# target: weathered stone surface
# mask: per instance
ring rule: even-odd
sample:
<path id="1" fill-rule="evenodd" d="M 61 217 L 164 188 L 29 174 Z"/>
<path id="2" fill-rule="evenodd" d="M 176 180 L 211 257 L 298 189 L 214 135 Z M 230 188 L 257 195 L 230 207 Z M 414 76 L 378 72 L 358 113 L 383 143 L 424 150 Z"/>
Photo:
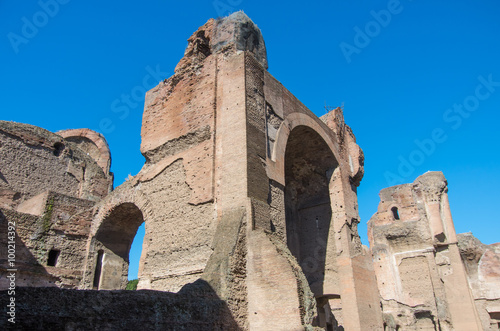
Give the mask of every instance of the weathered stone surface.
<path id="1" fill-rule="evenodd" d="M 139 270 L 139 288 L 176 291 L 202 277 L 227 304 L 239 327 L 246 329 L 274 329 L 289 323 L 289 329 L 320 327 L 329 328 L 375 329 L 383 323 L 376 298 L 364 290 L 375 287 L 374 279 L 363 275 L 366 265 L 356 226 L 359 218 L 353 182 L 358 184 L 362 176 L 362 154 L 351 133 L 343 125 L 341 131 L 334 132 L 268 73 L 265 44 L 259 29 L 244 13 L 238 12 L 226 18 L 209 21 L 190 37 L 184 57 L 176 67 L 175 74 L 147 93 L 143 118 L 141 151 L 147 160 L 140 173 L 116 189 L 86 211 L 73 211 L 74 229 L 86 244 L 79 264 L 75 264 L 78 276 L 72 286 L 85 289 L 123 289 L 127 279 L 128 249 L 138 226 L 144 221 L 146 230 Z M 68 130 L 61 133 L 75 148 L 94 160 L 104 172 L 109 171 L 109 152 L 102 136 L 83 130 Z M 43 195 L 11 204 L 20 211 L 44 217 L 47 213 L 40 207 L 47 198 Z M 7 186 L 2 195 L 14 201 L 15 190 Z M 266 275 L 278 275 L 274 282 L 283 286 L 269 286 Z M 74 177 L 81 178 L 77 167 L 70 166 Z M 249 319 L 249 309 L 258 314 Z M 49 238 L 42 237 L 41 243 L 50 242 Z M 52 269 L 43 269 L 51 276 Z M 275 302 L 280 297 L 287 302 Z"/>
<path id="2" fill-rule="evenodd" d="M 80 329 L 116 329 L 339 330 L 471 330 L 492 328 L 500 317 L 499 299 L 500 245 L 485 246 L 470 236 L 456 236 L 449 208 L 446 180 L 441 172 L 426 173 L 411 183 L 381 190 L 379 209 L 369 222 L 370 249 L 362 245 L 357 230 L 359 217 L 356 191 L 364 174 L 364 156 L 351 129 L 344 122 L 342 108 L 337 108 L 318 118 L 267 71 L 266 47 L 259 29 L 243 12 L 208 22 L 193 34 L 173 76 L 147 92 L 143 117 L 141 151 L 147 160 L 140 172 L 112 191 L 109 148 L 103 136 L 88 129 L 68 130 L 53 133 L 28 125 L 0 121 L 0 289 L 8 288 L 7 223 L 16 221 L 16 261 L 18 286 L 81 289 L 66 292 L 58 289 L 20 289 L 17 297 L 23 328 Z M 100 291 L 124 289 L 127 283 L 130 247 L 139 226 L 145 223 L 145 234 L 138 275 L 140 292 Z"/>
<path id="3" fill-rule="evenodd" d="M 73 143 L 64 139 L 60 136 L 40 128 L 25 124 L 10 122 L 0 121 L 0 142 L 2 147 L 0 151 L 0 191 L 15 192 L 13 200 L 6 203 L 11 207 L 48 190 L 84 199 L 96 201 L 107 195 L 112 187 L 112 175 L 102 169 L 92 157 Z"/>
<path id="4" fill-rule="evenodd" d="M 460 254 L 465 265 L 469 282 L 475 302 L 484 330 L 496 330 L 500 323 L 500 244 L 484 245 L 470 233 L 463 234 L 458 234 L 458 246 L 460 250 Z"/>
<path id="5" fill-rule="evenodd" d="M 0 319 L 0 328 L 18 330 L 174 330 L 239 330 L 225 302 L 219 299 L 205 282 L 199 281 L 194 284 L 186 287 L 177 294 L 171 293 L 151 291 L 100 291 L 66 290 L 55 288 L 16 288 L 16 325 L 10 325 L 5 317 Z M 0 302 L 7 302 L 8 298 L 7 291 L 0 291 Z M 3 316 L 8 316 L 4 304 L 1 311 Z"/>
<path id="6" fill-rule="evenodd" d="M 382 190 L 380 194 L 381 201 L 377 212 L 368 223 L 370 244 L 374 259 L 374 265 L 385 318 L 391 323 L 391 328 L 416 329 L 428 328 L 438 330 L 481 330 L 482 326 L 474 303 L 474 299 L 469 290 L 469 282 L 460 256 L 448 202 L 446 180 L 441 172 L 429 172 L 415 179 L 413 184 L 400 185 Z"/>
<path id="7" fill-rule="evenodd" d="M 90 231 L 92 214 L 90 209 L 112 189 L 113 176 L 109 172 L 110 153 L 103 156 L 80 149 L 79 145 L 58 135 L 30 125 L 0 121 L 0 169 L 1 174 L 0 191 L 4 192 L 0 212 L 0 232 L 1 236 L 0 261 L 0 287 L 5 288 L 7 282 L 5 278 L 7 271 L 8 224 L 15 224 L 16 232 L 16 264 L 18 271 L 17 286 L 42 286 L 77 287 L 82 279 L 87 242 Z M 106 151 L 107 145 L 104 139 L 96 133 L 86 129 L 86 134 L 100 137 L 99 142 Z M 101 167 L 98 161 L 107 166 Z"/>
<path id="8" fill-rule="evenodd" d="M 267 60 L 267 55 L 264 40 L 260 30 L 244 12 L 240 11 L 234 13 L 228 17 L 217 20 L 213 34 L 213 39 L 211 42 L 212 53 L 222 53 L 226 54 L 230 52 L 239 52 L 237 51 L 247 52 L 253 55 L 253 58 L 261 64 L 264 69 L 268 69 Z"/>
<path id="9" fill-rule="evenodd" d="M 70 141 L 74 143 L 89 156 L 96 161 L 98 165 L 102 168 L 105 174 L 110 174 L 111 158 L 109 147 L 103 135 L 94 131 L 87 129 L 72 129 L 70 130 L 65 130 L 55 133 L 63 137 L 66 141 Z"/>

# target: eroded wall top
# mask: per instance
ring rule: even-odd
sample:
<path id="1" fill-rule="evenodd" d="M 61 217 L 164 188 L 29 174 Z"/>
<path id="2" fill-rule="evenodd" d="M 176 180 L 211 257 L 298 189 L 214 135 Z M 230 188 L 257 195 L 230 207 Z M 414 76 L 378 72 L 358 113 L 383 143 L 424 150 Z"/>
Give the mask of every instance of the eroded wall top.
<path id="1" fill-rule="evenodd" d="M 0 189 L 4 206 L 13 208 L 24 201 L 32 198 L 45 191 L 52 191 L 73 197 L 96 201 L 101 199 L 109 193 L 112 187 L 112 177 L 109 173 L 105 173 L 94 158 L 75 144 L 58 135 L 41 128 L 30 125 L 4 121 L 0 121 Z"/>
<path id="2" fill-rule="evenodd" d="M 107 143 L 103 135 L 92 130 L 84 128 L 86 129 L 70 129 L 56 132 L 57 134 L 64 138 L 66 141 L 70 141 L 76 144 L 83 151 L 93 158 L 102 169 L 104 173 L 108 175 L 110 174 L 111 160 L 111 154 Z"/>
<path id="3" fill-rule="evenodd" d="M 264 40 L 258 27 L 242 12 L 238 12 L 226 17 L 215 20 L 211 19 L 188 38 L 188 44 L 183 57 L 175 68 L 175 74 L 147 92 L 146 96 L 141 135 L 141 151 L 147 160 L 155 161 L 178 151 L 183 146 L 174 140 L 183 137 L 189 137 L 192 141 L 199 142 L 208 139 L 213 128 L 213 111 L 215 103 L 216 73 L 216 54 L 227 56 L 245 51 L 252 53 L 257 60 L 263 67 L 267 69 L 267 58 Z"/>
<path id="4" fill-rule="evenodd" d="M 377 213 L 373 215 L 368 224 L 368 235 L 371 246 L 390 243 L 393 249 L 400 250 L 413 249 L 448 243 L 456 243 L 456 236 L 450 213 L 447 194 L 447 182 L 442 172 L 435 171 L 422 174 L 411 184 L 403 184 L 383 189 L 380 193 L 380 201 Z"/>

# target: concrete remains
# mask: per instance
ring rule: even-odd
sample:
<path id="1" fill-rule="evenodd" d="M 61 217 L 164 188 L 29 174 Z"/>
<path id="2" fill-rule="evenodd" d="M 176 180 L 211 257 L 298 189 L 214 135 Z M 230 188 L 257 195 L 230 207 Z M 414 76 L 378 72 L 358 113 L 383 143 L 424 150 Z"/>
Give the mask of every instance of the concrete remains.
<path id="1" fill-rule="evenodd" d="M 458 234 L 458 245 L 462 259 L 464 263 L 475 304 L 477 310 L 484 330 L 496 330 L 500 329 L 500 243 L 489 245 L 484 245 L 470 233 Z"/>
<path id="2" fill-rule="evenodd" d="M 225 302 L 219 299 L 213 292 L 208 285 L 198 281 L 185 287 L 178 294 L 156 291 L 82 291 L 54 288 L 20 288 L 16 291 L 17 309 L 17 315 L 15 327 L 2 329 L 29 330 L 173 330 L 186 331 L 237 330 L 238 328 Z M 2 303 L 9 299 L 4 291 L 0 296 Z"/>
<path id="3" fill-rule="evenodd" d="M 0 275 L 0 288 L 7 289 L 7 223 L 16 222 L 16 246 L 17 286 L 23 287 L 18 298 L 26 328 L 33 328 L 37 319 L 54 328 L 134 328 L 139 325 L 154 329 L 349 330 L 478 330 L 499 327 L 500 246 L 485 246 L 470 235 L 456 237 L 448 203 L 446 182 L 442 173 L 427 173 L 412 183 L 382 190 L 380 208 L 369 222 L 371 250 L 362 245 L 356 228 L 359 221 L 357 191 L 364 173 L 364 156 L 338 107 L 319 119 L 268 72 L 266 50 L 260 29 L 240 11 L 224 19 L 210 20 L 188 39 L 188 46 L 173 75 L 147 93 L 143 117 L 141 151 L 147 160 L 140 172 L 113 191 L 108 144 L 100 134 L 86 129 L 51 132 L 25 124 L 0 122 Z M 140 262 L 138 287 L 139 293 L 101 292 L 91 290 L 120 290 L 126 287 L 131 242 L 143 222 L 146 230 Z M 73 290 L 37 289 L 33 287 L 59 287 Z M 139 318 L 139 307 L 150 309 Z M 69 302 L 71 307 L 59 305 L 59 299 Z"/>
<path id="4" fill-rule="evenodd" d="M 498 330 L 498 304 L 500 297 L 500 260 L 498 244 L 489 246 L 482 244 L 470 234 L 456 235 L 451 215 L 447 193 L 448 189 L 445 177 L 441 172 L 429 172 L 415 179 L 414 183 L 396 186 L 382 190 L 380 194 L 381 201 L 377 212 L 368 223 L 368 233 L 384 317 L 384 325 L 389 330 L 419 330 L 423 329 L 438 330 Z"/>

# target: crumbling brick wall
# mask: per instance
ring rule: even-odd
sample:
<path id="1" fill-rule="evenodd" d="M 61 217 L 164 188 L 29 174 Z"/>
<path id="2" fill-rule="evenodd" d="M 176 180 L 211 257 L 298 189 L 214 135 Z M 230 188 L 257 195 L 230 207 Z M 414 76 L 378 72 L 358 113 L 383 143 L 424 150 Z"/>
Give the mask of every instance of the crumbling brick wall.
<path id="1" fill-rule="evenodd" d="M 384 316 L 384 323 L 390 330 L 405 329 L 480 330 L 481 325 L 469 286 L 464 266 L 460 257 L 457 240 L 449 207 L 446 180 L 441 172 L 427 172 L 410 184 L 399 185 L 382 190 L 380 194 L 381 201 L 377 212 L 368 223 L 368 234 L 371 247 Z"/>
<path id="2" fill-rule="evenodd" d="M 146 291 L 94 291 L 72 290 L 53 288 L 17 288 L 16 293 L 16 330 L 165 330 L 235 330 L 239 329 L 225 302 L 218 298 L 207 284 L 201 281 L 184 288 L 180 293 L 173 293 Z M 0 329 L 9 329 L 12 325 L 3 317 L 0 321 Z M 0 291 L 0 302 L 6 302 L 9 298 L 6 291 Z M 3 316 L 7 316 L 5 304 L 0 311 Z"/>
<path id="3" fill-rule="evenodd" d="M 476 307 L 483 326 L 484 330 L 498 330 L 500 327 L 500 244 L 496 244 L 486 245 L 482 243 L 470 233 L 457 234 L 458 240 L 458 245 L 463 262 L 466 268 L 469 283 L 475 302 Z"/>
<path id="4" fill-rule="evenodd" d="M 16 250 L 15 267 L 18 271 L 17 286 L 55 286 L 73 288 L 78 287 L 82 278 L 88 238 L 90 230 L 92 214 L 91 209 L 95 203 L 108 194 L 112 187 L 112 176 L 109 172 L 109 167 L 103 169 L 86 151 L 82 150 L 74 143 L 58 135 L 31 125 L 0 121 L 0 201 L 1 213 L 0 218 L 1 252 L 0 257 L 1 289 L 6 287 L 5 273 L 8 268 L 7 241 L 8 224 L 14 224 L 16 231 Z M 106 163 L 111 162 L 109 158 L 100 158 Z"/>

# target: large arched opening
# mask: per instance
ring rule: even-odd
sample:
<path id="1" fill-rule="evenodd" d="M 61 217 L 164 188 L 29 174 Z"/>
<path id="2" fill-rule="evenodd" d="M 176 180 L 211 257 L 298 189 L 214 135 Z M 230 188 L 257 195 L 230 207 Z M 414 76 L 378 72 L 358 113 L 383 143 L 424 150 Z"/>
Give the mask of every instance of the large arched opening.
<path id="1" fill-rule="evenodd" d="M 290 250 L 297 259 L 302 268 L 311 288 L 316 295 L 320 295 L 324 279 L 325 265 L 325 252 L 328 242 L 328 237 L 332 216 L 329 185 L 333 173 L 338 164 L 332 152 L 320 135 L 307 126 L 298 126 L 290 132 L 285 153 L 285 202 L 287 243 Z"/>
<path id="2" fill-rule="evenodd" d="M 330 148 L 323 138 L 312 128 L 305 126 L 297 126 L 290 132 L 287 142 L 285 153 L 285 209 L 287 244 L 290 250 L 301 266 L 311 289 L 318 301 L 318 310 L 323 318 L 322 326 L 330 326 L 335 323 L 329 321 L 331 313 L 328 304 L 329 293 L 324 293 L 325 281 L 327 248 L 332 247 L 332 243 L 328 244 L 332 219 L 332 204 L 330 198 L 332 176 L 337 173 L 338 163 Z M 323 310 L 328 311 L 327 316 L 323 316 Z"/>
<path id="3" fill-rule="evenodd" d="M 144 221 L 143 215 L 140 209 L 132 203 L 122 203 L 114 208 L 102 222 L 94 238 L 93 242 L 95 259 L 94 267 L 93 288 L 109 290 L 118 289 L 125 289 L 128 281 L 129 258 L 129 254 L 132 243 L 139 227 Z"/>

